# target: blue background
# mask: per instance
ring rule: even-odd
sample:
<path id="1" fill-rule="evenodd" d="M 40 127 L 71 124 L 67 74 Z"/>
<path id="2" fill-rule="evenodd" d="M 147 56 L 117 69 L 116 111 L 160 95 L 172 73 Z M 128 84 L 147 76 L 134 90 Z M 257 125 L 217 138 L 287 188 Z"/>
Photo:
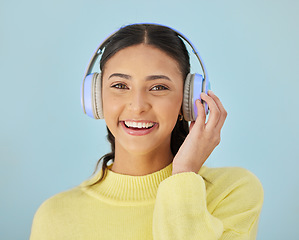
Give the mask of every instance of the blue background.
<path id="1" fill-rule="evenodd" d="M 123 25 L 138 22 L 157 22 L 171 26 L 187 35 L 196 46 L 203 58 L 209 74 L 213 90 L 221 99 L 228 112 L 228 117 L 222 132 L 222 141 L 212 154 L 207 162 L 207 166 L 240 166 L 248 169 L 257 175 L 264 187 L 265 199 L 260 221 L 258 239 L 297 239 L 299 232 L 298 151 L 298 82 L 299 2 L 290 0 L 278 1 L 255 0 L 247 1 L 227 0 L 195 1 L 190 0 L 180 1 L 161 0 L 143 1 L 139 0 L 113 1 L 71 1 L 63 0 L 41 1 L 18 1 L 0 0 L 0 35 L 1 112 L 0 125 L 1 135 L 0 150 L 1 154 L 0 169 L 0 239 L 28 239 L 34 214 L 41 203 L 52 195 L 78 185 L 90 176 L 99 157 L 106 153 L 110 147 L 106 140 L 106 128 L 103 120 L 93 120 L 82 113 L 80 102 L 80 92 L 82 77 L 92 54 L 101 41 L 109 34 Z"/>

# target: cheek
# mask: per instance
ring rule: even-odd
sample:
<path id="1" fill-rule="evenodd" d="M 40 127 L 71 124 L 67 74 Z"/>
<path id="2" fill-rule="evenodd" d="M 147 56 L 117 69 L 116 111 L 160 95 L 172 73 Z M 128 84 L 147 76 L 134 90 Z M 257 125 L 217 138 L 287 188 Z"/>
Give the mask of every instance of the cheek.
<path id="1" fill-rule="evenodd" d="M 182 102 L 182 96 L 178 96 L 173 98 L 172 98 L 167 102 L 166 102 L 164 106 L 165 110 L 166 111 L 173 114 L 177 115 L 179 112 L 181 108 Z"/>
<path id="2" fill-rule="evenodd" d="M 117 114 L 119 113 L 122 106 L 121 107 L 121 102 L 110 94 L 108 93 L 110 92 L 103 91 L 102 94 L 102 100 L 103 108 L 104 118 L 108 127 L 111 126 L 112 122 L 113 122 L 117 119 L 119 115 Z"/>
<path id="3" fill-rule="evenodd" d="M 165 121 L 166 120 L 169 124 L 171 128 L 172 124 L 174 126 L 181 111 L 182 99 L 183 98 L 182 94 L 180 94 L 175 96 L 174 96 L 164 101 L 159 102 L 157 105 L 158 106 L 158 110 Z"/>

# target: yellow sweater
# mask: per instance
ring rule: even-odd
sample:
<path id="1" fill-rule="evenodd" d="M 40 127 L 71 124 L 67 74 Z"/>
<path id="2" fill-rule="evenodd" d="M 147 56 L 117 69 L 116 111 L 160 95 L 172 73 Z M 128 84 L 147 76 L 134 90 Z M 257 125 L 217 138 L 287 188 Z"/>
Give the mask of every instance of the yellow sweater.
<path id="1" fill-rule="evenodd" d="M 45 201 L 36 212 L 33 222 L 30 240 L 37 240 L 128 240 L 147 240 L 151 239 L 158 240 L 193 240 L 228 239 L 232 240 L 241 239 L 256 239 L 258 221 L 263 201 L 263 189 L 258 179 L 250 172 L 241 168 L 210 168 L 203 166 L 198 174 L 192 173 L 181 173 L 171 176 L 172 170 L 172 164 L 155 173 L 144 176 L 131 176 L 118 174 L 109 170 L 104 181 L 90 188 L 86 186 L 98 179 L 100 173 L 73 189 L 58 194 Z"/>

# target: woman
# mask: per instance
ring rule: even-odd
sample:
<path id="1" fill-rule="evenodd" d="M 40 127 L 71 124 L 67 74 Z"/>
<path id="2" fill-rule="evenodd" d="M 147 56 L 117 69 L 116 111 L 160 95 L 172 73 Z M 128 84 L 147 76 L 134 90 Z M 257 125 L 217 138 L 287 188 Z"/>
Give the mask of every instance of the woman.
<path id="1" fill-rule="evenodd" d="M 220 133 L 227 114 L 218 97 L 211 91 L 201 94 L 201 99 L 208 105 L 210 112 L 207 122 L 204 107 L 200 100 L 196 100 L 197 114 L 196 121 L 191 122 L 189 131 L 188 122 L 183 118 L 182 105 L 185 79 L 190 71 L 189 56 L 184 43 L 175 31 L 165 26 L 146 24 L 134 24 L 122 28 L 106 41 L 104 51 L 100 61 L 101 96 L 103 112 L 108 131 L 108 138 L 112 147 L 112 152 L 104 156 L 102 170 L 76 188 L 56 195 L 43 203 L 35 215 L 30 239 L 144 239 L 166 240 L 183 239 L 255 239 L 259 217 L 263 200 L 263 190 L 258 178 L 243 168 L 208 168 L 203 165 L 213 150 L 220 143 Z"/>

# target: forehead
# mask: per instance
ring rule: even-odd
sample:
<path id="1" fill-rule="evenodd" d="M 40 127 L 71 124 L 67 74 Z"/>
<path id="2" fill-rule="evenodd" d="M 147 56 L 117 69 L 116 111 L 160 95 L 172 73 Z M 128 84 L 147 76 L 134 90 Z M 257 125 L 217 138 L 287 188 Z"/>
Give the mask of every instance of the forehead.
<path id="1" fill-rule="evenodd" d="M 112 56 L 106 63 L 104 67 L 104 72 L 109 71 L 134 71 L 146 73 L 152 73 L 152 71 L 162 72 L 166 73 L 168 72 L 174 74 L 181 74 L 178 62 L 173 58 L 163 51 L 153 46 L 144 44 L 140 44 L 128 47 L 121 50 Z"/>

